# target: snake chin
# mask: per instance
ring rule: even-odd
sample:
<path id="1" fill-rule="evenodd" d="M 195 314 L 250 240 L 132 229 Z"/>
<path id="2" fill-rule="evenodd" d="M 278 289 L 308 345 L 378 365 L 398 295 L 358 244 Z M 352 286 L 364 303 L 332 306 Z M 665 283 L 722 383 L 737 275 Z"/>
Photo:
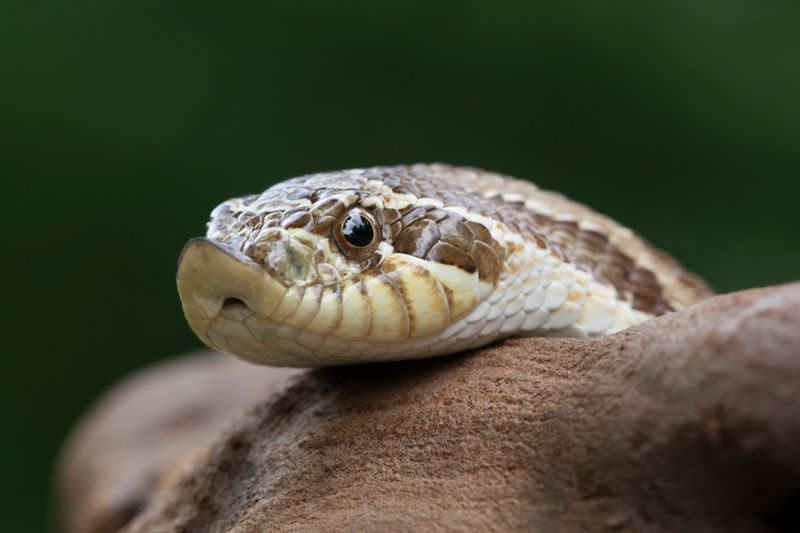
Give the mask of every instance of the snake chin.
<path id="1" fill-rule="evenodd" d="M 218 314 L 209 321 L 202 338 L 213 348 L 256 364 L 273 366 L 302 367 L 365 363 L 380 360 L 385 361 L 441 355 L 461 350 L 474 344 L 471 336 L 459 340 L 454 336 L 446 340 L 436 334 L 404 343 L 375 342 L 365 339 L 345 340 L 332 335 L 323 335 L 313 331 L 258 315 L 243 302 L 229 297 L 223 304 Z"/>
<path id="2" fill-rule="evenodd" d="M 272 320 L 258 315 L 244 302 L 236 298 L 227 298 L 216 316 L 209 322 L 205 334 L 209 345 L 219 350 L 257 364 L 267 364 L 279 366 L 307 366 L 316 362 L 313 352 L 297 343 L 297 338 L 302 331 L 287 324 L 279 324 Z"/>

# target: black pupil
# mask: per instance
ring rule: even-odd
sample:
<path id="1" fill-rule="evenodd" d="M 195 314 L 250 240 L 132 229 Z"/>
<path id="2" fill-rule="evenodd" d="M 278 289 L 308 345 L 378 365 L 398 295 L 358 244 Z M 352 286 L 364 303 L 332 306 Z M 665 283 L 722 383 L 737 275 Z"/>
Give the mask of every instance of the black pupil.
<path id="1" fill-rule="evenodd" d="M 365 247 L 371 244 L 374 236 L 374 232 L 372 226 L 367 219 L 358 213 L 351 213 L 346 219 L 342 228 L 342 233 L 347 242 L 356 247 Z"/>

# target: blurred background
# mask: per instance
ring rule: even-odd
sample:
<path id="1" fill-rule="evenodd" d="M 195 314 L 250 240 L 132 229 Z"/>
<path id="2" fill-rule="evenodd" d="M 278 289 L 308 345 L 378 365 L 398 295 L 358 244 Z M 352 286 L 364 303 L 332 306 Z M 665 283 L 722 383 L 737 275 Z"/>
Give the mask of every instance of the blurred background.
<path id="1" fill-rule="evenodd" d="M 789 1 L 657 1 L 492 3 L 467 0 L 444 2 L 245 2 L 3 0 L 0 5 L 0 173 L 2 177 L 3 309 L 2 434 L 1 532 L 38 531 L 47 528 L 53 464 L 61 443 L 76 420 L 108 386 L 144 364 L 201 347 L 184 322 L 174 284 L 175 263 L 184 241 L 203 232 L 209 211 L 225 198 L 260 191 L 277 180 L 314 171 L 385 164 L 438 161 L 482 167 L 529 179 L 588 204 L 634 228 L 710 281 L 721 293 L 800 278 L 798 199 L 800 180 L 800 3 Z"/>

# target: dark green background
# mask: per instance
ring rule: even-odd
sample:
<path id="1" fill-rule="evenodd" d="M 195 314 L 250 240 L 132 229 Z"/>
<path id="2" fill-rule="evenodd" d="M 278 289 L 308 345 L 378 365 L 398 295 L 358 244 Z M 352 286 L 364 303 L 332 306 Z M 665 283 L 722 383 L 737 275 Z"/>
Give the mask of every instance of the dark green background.
<path id="1" fill-rule="evenodd" d="M 752 1 L 476 2 L 183 2 L 159 0 L 0 0 L 0 174 L 2 178 L 2 437 L 1 532 L 34 531 L 45 528 L 52 467 L 59 445 L 78 416 L 108 386 L 142 365 L 201 346 L 184 323 L 174 285 L 175 261 L 184 241 L 202 232 L 210 208 L 227 197 L 260 191 L 275 180 L 311 171 L 406 162 L 435 161 L 474 165 L 530 179 L 582 201 L 638 230 L 724 291 L 794 280 L 800 272 L 798 205 L 800 158 L 800 7 L 796 1 Z"/>

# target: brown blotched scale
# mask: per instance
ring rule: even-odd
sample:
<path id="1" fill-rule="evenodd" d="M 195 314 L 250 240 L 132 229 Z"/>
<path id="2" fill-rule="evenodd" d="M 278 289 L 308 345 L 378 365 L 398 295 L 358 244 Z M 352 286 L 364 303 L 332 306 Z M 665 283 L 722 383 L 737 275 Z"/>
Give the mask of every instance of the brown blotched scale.
<path id="1" fill-rule="evenodd" d="M 686 307 L 712 293 L 707 284 L 618 223 L 556 193 L 541 190 L 531 183 L 479 170 L 438 165 L 415 165 L 339 171 L 302 176 L 274 185 L 261 194 L 232 199 L 213 210 L 206 236 L 189 241 L 180 258 L 177 280 L 184 311 L 191 328 L 210 346 L 256 363 L 286 366 L 312 366 L 428 357 L 470 349 L 507 336 L 595 336 L 611 333 L 661 314 Z"/>

